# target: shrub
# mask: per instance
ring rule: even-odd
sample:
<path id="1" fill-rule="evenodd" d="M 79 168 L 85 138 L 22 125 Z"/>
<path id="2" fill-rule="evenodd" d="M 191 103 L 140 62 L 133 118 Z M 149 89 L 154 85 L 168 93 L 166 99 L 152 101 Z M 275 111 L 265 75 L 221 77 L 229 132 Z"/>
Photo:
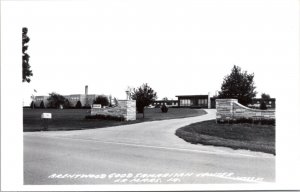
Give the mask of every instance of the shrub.
<path id="1" fill-rule="evenodd" d="M 242 123 L 255 124 L 270 125 L 274 125 L 274 127 L 276 122 L 275 119 L 261 119 L 245 118 L 240 118 L 238 119 L 230 119 L 226 120 L 222 119 L 217 119 L 217 123 L 224 124 L 244 124 Z"/>
<path id="2" fill-rule="evenodd" d="M 266 110 L 267 108 L 265 101 L 262 101 L 260 104 L 260 109 L 262 110 Z"/>
<path id="3" fill-rule="evenodd" d="M 109 106 L 109 104 L 110 104 L 108 99 L 105 95 L 101 95 L 99 96 L 94 100 L 93 104 L 101 104 L 102 108 L 104 106 Z"/>
<path id="4" fill-rule="evenodd" d="M 73 108 L 73 107 L 71 103 L 71 101 L 70 103 L 68 99 L 67 98 L 63 106 L 63 107 L 67 109 Z"/>
<path id="5" fill-rule="evenodd" d="M 79 100 L 76 104 L 75 108 L 81 108 L 82 106 L 82 105 L 80 101 Z"/>
<path id="6" fill-rule="evenodd" d="M 41 101 L 40 106 L 40 108 L 45 108 L 45 106 L 43 101 Z"/>
<path id="7" fill-rule="evenodd" d="M 89 115 L 85 116 L 85 119 L 94 119 L 109 120 L 123 121 L 126 119 L 123 117 L 119 116 L 103 115 L 97 114 L 99 115 Z"/>
<path id="8" fill-rule="evenodd" d="M 30 105 L 30 108 L 33 108 L 31 109 L 36 108 L 36 105 L 33 100 Z"/>
<path id="9" fill-rule="evenodd" d="M 168 108 L 164 103 L 161 108 L 161 110 L 163 113 L 167 113 L 168 112 Z"/>

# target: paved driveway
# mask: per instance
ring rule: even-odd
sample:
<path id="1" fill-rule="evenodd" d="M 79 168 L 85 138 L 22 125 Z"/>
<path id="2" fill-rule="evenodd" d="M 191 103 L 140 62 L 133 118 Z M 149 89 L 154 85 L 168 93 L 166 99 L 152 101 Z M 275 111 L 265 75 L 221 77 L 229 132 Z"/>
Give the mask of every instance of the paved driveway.
<path id="1" fill-rule="evenodd" d="M 273 155 L 257 152 L 252 152 L 244 150 L 233 150 L 228 148 L 198 145 L 194 145 L 186 142 L 175 135 L 176 129 L 195 122 L 215 119 L 215 109 L 209 109 L 206 115 L 195 117 L 141 123 L 114 127 L 97 129 L 69 131 L 41 132 L 28 132 L 24 133 L 24 180 L 25 184 L 64 184 L 93 183 L 97 184 L 102 183 L 114 183 L 116 180 L 104 179 L 76 179 L 48 178 L 52 174 L 72 174 L 76 173 L 91 174 L 97 174 L 102 173 L 108 175 L 112 173 L 126 173 L 137 174 L 142 172 L 155 174 L 180 172 L 193 174 L 206 172 L 211 173 L 221 172 L 232 173 L 236 176 L 263 178 L 263 181 L 274 181 L 275 177 L 275 159 Z M 185 178 L 181 178 L 177 183 L 217 183 L 248 182 L 243 180 L 237 180 L 233 177 L 222 178 L 213 176 L 203 177 L 199 178 L 194 175 Z M 161 183 L 170 183 L 166 179 Z"/>

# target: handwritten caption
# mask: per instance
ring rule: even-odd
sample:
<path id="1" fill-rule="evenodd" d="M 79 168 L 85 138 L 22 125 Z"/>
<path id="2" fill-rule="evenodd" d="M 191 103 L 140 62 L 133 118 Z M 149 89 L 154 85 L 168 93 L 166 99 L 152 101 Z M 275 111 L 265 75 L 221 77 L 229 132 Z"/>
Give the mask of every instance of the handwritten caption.
<path id="1" fill-rule="evenodd" d="M 186 179 L 190 178 L 197 179 L 206 177 L 210 177 L 228 179 L 237 181 L 252 182 L 263 182 L 263 178 L 257 177 L 251 177 L 237 176 L 233 173 L 223 172 L 217 173 L 213 173 L 206 172 L 202 173 L 157 173 L 153 174 L 143 173 L 127 173 L 95 174 L 58 174 L 54 173 L 47 177 L 53 179 L 93 179 L 108 180 L 109 182 L 125 184 L 143 184 L 152 183 L 156 184 L 163 183 L 179 183 Z"/>

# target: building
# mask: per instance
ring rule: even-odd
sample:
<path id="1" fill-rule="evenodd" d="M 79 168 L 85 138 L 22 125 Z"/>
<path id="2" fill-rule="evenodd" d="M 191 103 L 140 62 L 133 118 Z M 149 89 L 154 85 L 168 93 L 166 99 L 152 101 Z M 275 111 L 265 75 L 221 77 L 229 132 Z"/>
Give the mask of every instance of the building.
<path id="1" fill-rule="evenodd" d="M 43 101 L 45 107 L 46 105 L 47 107 L 48 101 L 47 99 L 50 97 L 48 96 L 35 96 L 35 102 L 34 102 L 36 107 L 40 107 L 40 106 Z"/>
<path id="2" fill-rule="evenodd" d="M 80 94 L 62 95 L 69 101 L 70 105 L 75 107 L 78 101 L 80 101 L 82 106 L 90 106 L 94 103 L 92 102 L 100 95 L 94 94 L 88 94 L 88 86 L 85 86 L 85 94 Z M 36 107 L 40 107 L 42 100 L 43 102 L 45 107 L 47 107 L 48 101 L 49 96 L 35 96 L 35 102 L 34 102 Z"/>
<path id="3" fill-rule="evenodd" d="M 211 100 L 209 96 L 210 95 L 179 95 L 175 97 L 178 97 L 178 107 L 182 107 L 197 108 L 211 108 Z"/>
<path id="4" fill-rule="evenodd" d="M 251 104 L 246 105 L 251 108 L 258 108 L 256 109 L 260 108 L 260 104 L 263 102 L 267 103 L 266 104 L 266 107 L 269 109 L 275 109 L 276 105 L 275 106 L 276 102 L 276 99 L 274 98 L 267 99 L 257 98 L 253 98 Z"/>
<path id="5" fill-rule="evenodd" d="M 156 107 L 162 106 L 164 104 L 169 107 L 178 107 L 178 100 L 157 100 L 153 102 L 152 105 Z"/>

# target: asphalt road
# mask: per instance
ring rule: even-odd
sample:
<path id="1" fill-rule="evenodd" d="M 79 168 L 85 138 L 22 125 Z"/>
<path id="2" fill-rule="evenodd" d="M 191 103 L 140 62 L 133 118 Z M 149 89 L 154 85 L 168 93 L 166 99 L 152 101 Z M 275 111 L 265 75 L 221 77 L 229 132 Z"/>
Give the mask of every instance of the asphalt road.
<path id="1" fill-rule="evenodd" d="M 44 132 L 24 132 L 24 184 L 161 184 L 189 184 L 224 183 L 252 183 L 275 182 L 275 156 L 268 154 L 243 150 L 233 150 L 228 148 L 198 145 L 190 144 L 179 138 L 174 134 L 176 129 L 191 123 L 215 118 L 215 110 L 207 110 L 208 114 L 196 117 L 168 120 L 148 122 L 122 126 L 98 129 L 70 131 Z"/>

